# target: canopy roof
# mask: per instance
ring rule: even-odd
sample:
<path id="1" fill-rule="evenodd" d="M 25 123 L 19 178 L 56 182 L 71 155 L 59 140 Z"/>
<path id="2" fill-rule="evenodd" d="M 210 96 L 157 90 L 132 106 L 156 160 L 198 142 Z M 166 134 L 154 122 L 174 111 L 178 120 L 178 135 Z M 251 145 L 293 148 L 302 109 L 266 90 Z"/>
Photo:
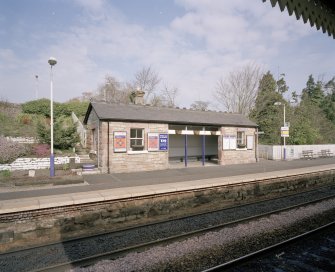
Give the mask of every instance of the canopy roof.
<path id="1" fill-rule="evenodd" d="M 327 32 L 329 36 L 333 36 L 335 38 L 335 0 L 262 0 L 263 2 L 270 1 L 273 7 L 278 3 L 280 10 L 283 11 L 287 9 L 289 15 L 295 14 L 297 19 L 302 18 L 305 23 L 309 22 L 312 27 L 315 25 L 318 30 L 321 28 L 324 34 Z"/>
<path id="2" fill-rule="evenodd" d="M 252 127 L 257 127 L 257 125 L 242 114 L 232 113 L 227 113 L 212 111 L 198 111 L 186 109 L 163 107 L 157 107 L 141 105 L 128 104 L 104 103 L 92 102 L 89 106 L 84 120 L 84 124 L 87 124 L 91 111 L 94 111 L 99 119 L 105 121 L 141 122 L 149 122 L 173 124 L 179 124 L 223 126 Z"/>

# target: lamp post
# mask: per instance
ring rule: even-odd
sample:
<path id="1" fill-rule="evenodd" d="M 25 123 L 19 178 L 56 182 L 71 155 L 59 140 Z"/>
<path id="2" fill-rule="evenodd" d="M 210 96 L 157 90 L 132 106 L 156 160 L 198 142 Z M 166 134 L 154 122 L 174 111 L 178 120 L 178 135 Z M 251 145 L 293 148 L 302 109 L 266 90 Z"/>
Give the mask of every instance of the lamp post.
<path id="1" fill-rule="evenodd" d="M 35 75 L 36 82 L 36 86 L 35 95 L 36 101 L 38 98 L 38 75 Z"/>
<path id="2" fill-rule="evenodd" d="M 284 118 L 283 123 L 284 121 L 283 127 L 286 127 L 286 112 L 285 103 L 277 102 L 275 102 L 274 105 L 279 106 L 283 104 L 283 120 Z M 286 136 L 282 136 L 283 138 L 283 159 L 286 160 Z"/>
<path id="3" fill-rule="evenodd" d="M 52 178 L 55 174 L 54 165 L 54 160 L 53 141 L 53 74 L 52 67 L 57 64 L 57 60 L 55 58 L 51 57 L 50 57 L 48 61 L 48 62 L 50 66 L 50 95 L 51 99 L 50 100 L 50 116 L 51 138 L 51 142 L 50 161 L 50 175 Z"/>

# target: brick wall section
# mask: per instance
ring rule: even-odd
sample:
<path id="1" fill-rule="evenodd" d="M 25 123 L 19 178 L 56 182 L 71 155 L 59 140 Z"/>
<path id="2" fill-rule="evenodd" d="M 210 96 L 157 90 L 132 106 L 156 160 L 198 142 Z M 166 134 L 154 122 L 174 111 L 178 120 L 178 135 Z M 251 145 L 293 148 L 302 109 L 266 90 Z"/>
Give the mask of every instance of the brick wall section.
<path id="1" fill-rule="evenodd" d="M 256 153 L 255 149 L 256 147 L 255 142 L 254 142 L 252 150 L 241 149 L 231 150 L 223 150 L 222 143 L 223 139 L 221 138 L 224 136 L 219 136 L 218 138 L 219 144 L 218 142 L 219 150 L 218 156 L 219 158 L 219 164 L 222 165 L 239 164 L 248 163 L 252 163 L 256 162 Z M 224 135 L 237 135 L 238 128 L 234 127 L 222 127 L 221 130 L 221 134 Z M 249 134 L 250 135 L 254 136 L 254 141 L 255 139 L 255 129 L 253 128 L 246 128 L 242 130 L 246 131 L 245 132 L 245 136 L 246 138 Z"/>
<path id="2" fill-rule="evenodd" d="M 120 122 L 109 122 L 109 169 L 111 173 L 125 172 L 144 171 L 166 169 L 168 168 L 168 151 L 147 151 L 148 149 L 147 136 L 148 132 L 157 133 L 168 133 L 168 125 L 164 124 L 146 123 Z M 108 141 L 107 137 L 108 133 L 108 122 L 101 122 L 100 145 L 100 153 L 99 155 L 103 172 L 107 172 L 108 168 L 107 162 L 108 160 Z M 139 128 L 144 129 L 144 151 L 134 152 L 130 151 L 130 128 Z M 127 152 L 123 153 L 114 152 L 114 132 L 119 132 L 124 130 L 127 134 Z"/>

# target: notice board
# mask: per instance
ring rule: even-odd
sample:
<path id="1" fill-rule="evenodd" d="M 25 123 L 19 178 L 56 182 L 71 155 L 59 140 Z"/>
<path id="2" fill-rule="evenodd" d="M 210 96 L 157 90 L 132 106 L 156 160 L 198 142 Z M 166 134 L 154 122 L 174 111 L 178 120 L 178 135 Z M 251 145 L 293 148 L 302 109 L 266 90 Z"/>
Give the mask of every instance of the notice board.
<path id="1" fill-rule="evenodd" d="M 114 132 L 114 152 L 126 152 L 127 150 L 127 133 L 125 132 Z"/>

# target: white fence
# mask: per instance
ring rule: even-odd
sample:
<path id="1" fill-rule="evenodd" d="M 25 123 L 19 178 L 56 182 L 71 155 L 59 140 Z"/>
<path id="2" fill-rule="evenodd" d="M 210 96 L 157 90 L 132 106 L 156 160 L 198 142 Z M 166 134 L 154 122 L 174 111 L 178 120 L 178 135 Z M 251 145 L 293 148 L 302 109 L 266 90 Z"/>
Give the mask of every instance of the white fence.
<path id="1" fill-rule="evenodd" d="M 77 132 L 79 134 L 80 138 L 80 140 L 82 147 L 86 148 L 86 130 L 82 123 L 81 122 L 75 114 L 76 113 L 72 112 L 72 116 L 73 122 L 74 122 L 76 126 Z"/>
<path id="2" fill-rule="evenodd" d="M 0 164 L 0 171 L 5 170 L 15 171 L 16 170 L 31 170 L 42 169 L 46 169 L 50 168 L 50 158 L 17 158 L 13 163 L 9 164 Z M 66 157 L 55 157 L 55 165 L 57 165 L 66 164 L 70 162 L 70 157 L 64 156 Z M 80 157 L 76 156 L 75 159 L 75 163 L 80 163 Z"/>
<path id="3" fill-rule="evenodd" d="M 286 158 L 287 160 L 298 159 L 302 158 L 302 151 L 308 150 L 312 150 L 315 156 L 319 156 L 317 155 L 320 154 L 321 150 L 330 150 L 331 153 L 335 154 L 335 144 L 326 144 L 322 145 L 286 145 Z M 259 157 L 271 160 L 279 160 L 283 159 L 284 155 L 283 146 L 277 145 L 259 145 L 258 149 L 259 153 Z"/>

